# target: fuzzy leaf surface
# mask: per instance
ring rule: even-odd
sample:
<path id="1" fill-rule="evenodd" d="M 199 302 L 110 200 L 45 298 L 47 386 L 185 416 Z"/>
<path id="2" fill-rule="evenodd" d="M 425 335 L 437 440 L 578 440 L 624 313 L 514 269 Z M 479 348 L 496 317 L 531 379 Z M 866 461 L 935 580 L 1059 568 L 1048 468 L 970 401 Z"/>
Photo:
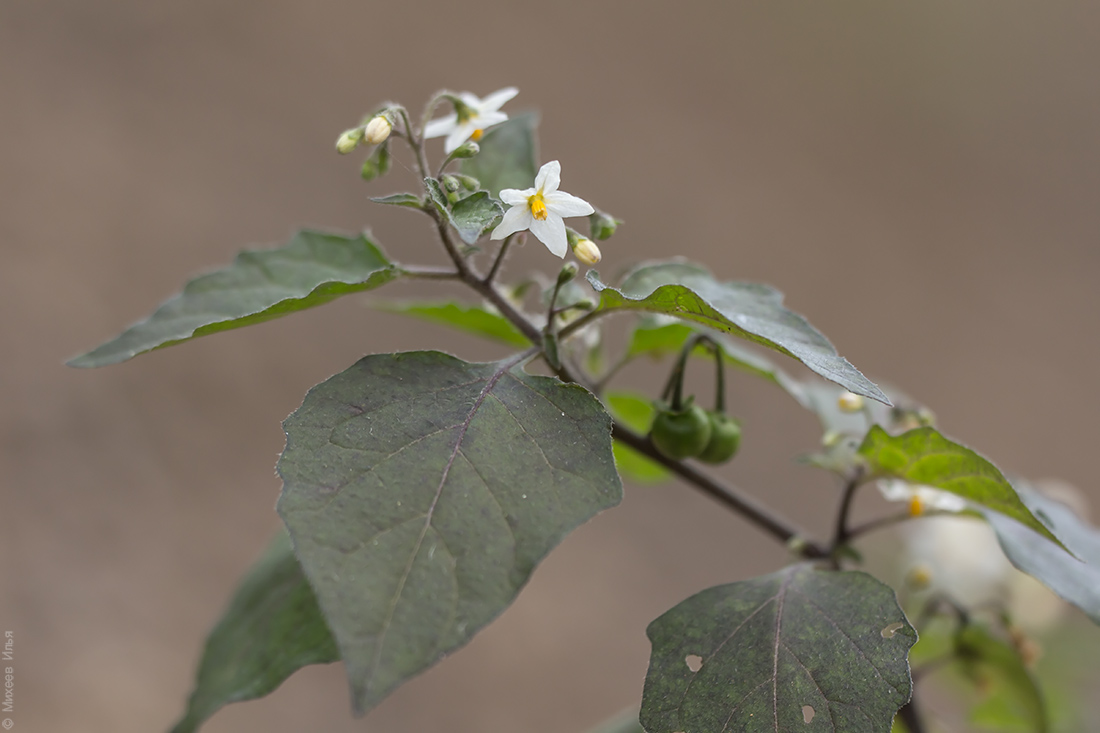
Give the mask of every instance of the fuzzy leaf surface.
<path id="1" fill-rule="evenodd" d="M 448 302 L 398 302 L 394 303 L 382 302 L 374 305 L 379 309 L 411 316 L 435 323 L 445 325 L 495 341 L 520 348 L 524 348 L 531 345 L 527 338 L 506 318 L 495 312 L 482 307 Z"/>
<path id="2" fill-rule="evenodd" d="M 983 512 L 997 534 L 1002 548 L 1013 565 L 1037 579 L 1062 598 L 1081 609 L 1095 624 L 1100 624 L 1100 531 L 1085 522 L 1066 506 L 1043 495 L 1017 481 L 1015 485 L 1021 499 L 1034 514 L 1043 518 L 1062 542 L 1076 557 L 1071 556 L 1022 524 L 999 513 L 990 511 Z"/>
<path id="3" fill-rule="evenodd" d="M 588 391 L 553 378 L 528 375 L 506 363 L 472 364 L 438 352 L 371 355 L 309 391 L 302 406 L 286 420 L 287 446 L 277 466 L 285 484 L 277 507 L 293 538 L 298 557 L 336 639 L 349 676 L 355 712 L 364 713 L 402 683 L 463 644 L 511 603 L 541 558 L 573 528 L 621 500 L 621 485 L 612 457 L 610 416 Z"/>
<path id="4" fill-rule="evenodd" d="M 471 245 L 475 244 L 485 232 L 498 223 L 503 213 L 501 205 L 484 191 L 479 191 L 458 201 L 452 206 L 450 214 L 451 222 L 464 242 Z"/>
<path id="5" fill-rule="evenodd" d="M 888 434 L 880 425 L 872 425 L 858 451 L 867 461 L 870 475 L 877 478 L 896 478 L 915 484 L 929 486 L 956 494 L 970 502 L 991 509 L 1017 521 L 1056 544 L 1055 549 L 1061 550 L 1061 542 L 1036 517 L 1021 500 L 1014 488 L 995 465 L 974 451 L 947 438 L 931 427 L 917 428 L 895 436 Z"/>
<path id="6" fill-rule="evenodd" d="M 195 278 L 186 284 L 182 293 L 161 305 L 149 318 L 130 327 L 116 338 L 68 362 L 72 367 L 97 367 L 121 362 L 143 353 L 210 334 L 256 324 L 329 302 L 341 296 L 376 288 L 400 276 L 401 269 L 389 261 L 379 248 L 364 235 L 351 237 L 308 230 L 299 232 L 282 248 L 242 252 L 230 266 Z"/>
<path id="7" fill-rule="evenodd" d="M 537 114 L 529 113 L 516 116 L 488 130 L 479 142 L 480 150 L 478 155 L 462 161 L 461 172 L 478 180 L 483 188 L 494 197 L 499 197 L 500 190 L 508 188 L 523 189 L 532 187 L 538 169 L 537 160 L 536 130 L 538 122 Z"/>
<path id="8" fill-rule="evenodd" d="M 289 536 L 281 531 L 265 554 L 243 579 L 226 612 L 208 637 L 193 691 L 184 716 L 172 729 L 172 733 L 191 733 L 224 705 L 268 695 L 294 672 L 307 665 L 333 662 L 339 659 L 338 649 L 292 549 Z"/>
<path id="9" fill-rule="evenodd" d="M 910 698 L 911 684 L 907 655 L 917 636 L 896 602 L 893 590 L 863 572 L 818 571 L 808 565 L 795 565 L 760 578 L 714 587 L 693 596 L 656 619 L 647 630 L 653 648 L 642 699 L 641 722 L 648 733 L 723 733 L 727 731 L 804 731 L 808 733 L 881 733 L 888 730 L 896 711 Z"/>
<path id="10" fill-rule="evenodd" d="M 681 261 L 643 263 L 627 274 L 618 289 L 601 282 L 597 271 L 589 270 L 586 276 L 592 286 L 601 296 L 600 309 L 631 309 L 663 314 L 700 324 L 762 345 L 797 359 L 818 374 L 858 394 L 884 402 L 889 400 L 876 386 L 836 352 L 831 343 L 804 318 L 784 307 L 782 293 L 768 286 L 755 283 L 718 281 L 705 268 Z"/>
<path id="11" fill-rule="evenodd" d="M 382 197 L 371 197 L 371 201 L 377 203 L 416 208 L 422 208 L 423 204 L 420 198 L 410 193 L 398 193 Z"/>

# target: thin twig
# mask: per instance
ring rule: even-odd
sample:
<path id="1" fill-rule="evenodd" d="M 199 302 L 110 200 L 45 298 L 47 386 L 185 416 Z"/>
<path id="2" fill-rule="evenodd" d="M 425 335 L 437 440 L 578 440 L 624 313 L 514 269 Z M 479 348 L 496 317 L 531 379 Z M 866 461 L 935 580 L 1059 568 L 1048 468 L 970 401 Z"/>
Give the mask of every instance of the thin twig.
<path id="1" fill-rule="evenodd" d="M 828 557 L 828 550 L 812 540 L 806 539 L 805 533 L 795 525 L 737 489 L 721 482 L 687 463 L 669 459 L 659 453 L 650 440 L 615 421 L 613 428 L 614 438 L 659 463 L 717 501 L 732 509 L 785 544 L 796 540 L 800 545 L 799 550 L 804 557 L 811 559 Z"/>
<path id="2" fill-rule="evenodd" d="M 507 251 L 514 238 L 517 235 L 513 234 L 506 237 L 499 248 L 497 255 L 487 275 L 483 278 L 482 283 L 487 286 L 493 281 L 501 268 Z"/>
<path id="3" fill-rule="evenodd" d="M 863 466 L 858 466 L 853 469 L 845 486 L 843 496 L 838 511 L 835 530 L 831 548 L 831 554 L 835 554 L 839 548 L 848 543 L 852 536 L 849 526 L 849 517 L 852 504 L 857 490 L 862 483 L 865 472 Z"/>
<path id="4" fill-rule="evenodd" d="M 401 266 L 401 272 L 404 276 L 421 279 L 461 279 L 461 275 L 457 270 L 441 268 L 415 267 Z"/>

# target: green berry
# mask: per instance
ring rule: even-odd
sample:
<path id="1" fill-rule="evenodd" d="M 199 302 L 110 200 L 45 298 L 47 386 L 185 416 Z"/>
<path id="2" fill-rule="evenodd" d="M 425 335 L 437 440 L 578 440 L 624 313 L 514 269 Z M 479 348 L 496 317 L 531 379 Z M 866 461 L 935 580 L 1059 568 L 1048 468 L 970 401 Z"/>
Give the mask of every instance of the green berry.
<path id="1" fill-rule="evenodd" d="M 698 406 L 689 406 L 679 411 L 661 410 L 656 417 L 650 435 L 653 444 L 662 455 L 674 460 L 679 460 L 699 455 L 708 445 L 711 435 L 711 422 L 705 410 Z"/>
<path id="2" fill-rule="evenodd" d="M 710 440 L 704 449 L 698 456 L 699 460 L 714 464 L 723 463 L 731 459 L 737 452 L 741 437 L 741 426 L 739 421 L 724 414 L 709 411 L 708 416 L 711 428 Z"/>

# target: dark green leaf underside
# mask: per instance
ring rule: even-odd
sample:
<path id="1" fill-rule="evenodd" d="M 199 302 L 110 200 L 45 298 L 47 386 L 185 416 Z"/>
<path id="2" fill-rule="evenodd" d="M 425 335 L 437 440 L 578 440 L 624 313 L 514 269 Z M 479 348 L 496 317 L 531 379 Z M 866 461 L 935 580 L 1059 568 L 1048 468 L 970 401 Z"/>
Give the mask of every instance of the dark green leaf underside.
<path id="1" fill-rule="evenodd" d="M 648 733 L 722 733 L 726 731 L 804 731 L 808 733 L 880 733 L 889 729 L 895 713 L 909 698 L 911 683 L 906 654 L 917 638 L 888 587 L 864 573 L 822 571 L 798 564 L 763 577 L 708 589 L 690 598 L 655 620 L 647 630 L 653 648 L 643 694 L 641 721 Z"/>
<path id="2" fill-rule="evenodd" d="M 604 309 L 631 309 L 663 314 L 694 322 L 762 345 L 797 359 L 818 374 L 854 392 L 879 401 L 888 402 L 886 396 L 853 366 L 837 354 L 830 342 L 801 316 L 782 306 L 783 295 L 767 285 L 741 282 L 719 282 L 704 268 L 681 261 L 644 263 L 627 275 L 618 290 L 603 283 L 592 269 L 587 274 L 588 280 L 601 295 L 600 307 Z"/>
<path id="3" fill-rule="evenodd" d="M 867 434 L 858 452 L 868 461 L 869 472 L 876 477 L 894 478 L 951 492 L 973 503 L 996 511 L 1018 521 L 1056 543 L 1060 541 L 1032 513 L 1023 503 L 1012 486 L 995 465 L 972 450 L 950 440 L 931 427 L 917 428 L 896 436 L 889 435 L 880 425 L 873 425 Z"/>
<path id="4" fill-rule="evenodd" d="M 304 666 L 337 661 L 339 657 L 335 642 L 322 616 L 315 597 L 292 551 L 290 539 L 281 531 L 264 556 L 245 577 L 226 612 L 207 640 L 197 678 L 185 715 L 172 729 L 172 733 L 191 733 L 225 704 L 257 698 L 269 694 L 294 672 Z"/>
<path id="5" fill-rule="evenodd" d="M 1076 557 L 1071 556 L 1020 523 L 996 512 L 984 511 L 985 516 L 997 533 L 1000 543 L 1008 558 L 1016 567 L 1038 579 L 1063 599 L 1077 606 L 1095 623 L 1100 624 L 1100 531 L 1088 525 L 1066 506 L 1044 496 L 1018 481 L 1015 485 L 1021 499 L 1035 515 L 1043 517 L 1057 536 Z"/>
<path id="6" fill-rule="evenodd" d="M 434 351 L 370 356 L 314 388 L 285 423 L 287 446 L 277 468 L 285 483 L 278 509 L 293 536 L 298 555 L 340 648 L 348 673 L 356 712 L 366 712 L 397 686 L 466 642 L 511 603 L 539 560 L 577 525 L 621 500 L 621 486 L 612 458 L 609 415 L 588 391 L 552 378 L 527 375 L 504 364 L 471 364 Z"/>
<path id="7" fill-rule="evenodd" d="M 381 310 L 413 316 L 428 321 L 448 326 L 511 346 L 522 348 L 532 345 L 510 321 L 499 314 L 480 307 L 448 302 L 433 303 L 429 302 L 379 302 L 374 305 Z"/>
<path id="8" fill-rule="evenodd" d="M 507 188 L 522 189 L 532 187 L 537 170 L 536 129 L 538 122 L 537 114 L 527 113 L 514 117 L 503 123 L 488 130 L 479 142 L 480 152 L 477 156 L 462 161 L 461 172 L 478 180 L 483 188 L 496 198 L 501 190 Z"/>
<path id="9" fill-rule="evenodd" d="M 313 231 L 301 231 L 285 247 L 270 250 L 242 252 L 231 266 L 190 280 L 181 294 L 164 303 L 146 320 L 132 326 L 115 339 L 71 360 L 69 365 L 79 367 L 99 367 L 124 361 L 142 353 L 213 333 L 256 324 L 326 303 L 341 296 L 378 287 L 400 275 L 400 270 L 385 258 L 380 249 L 363 235 L 350 237 Z"/>

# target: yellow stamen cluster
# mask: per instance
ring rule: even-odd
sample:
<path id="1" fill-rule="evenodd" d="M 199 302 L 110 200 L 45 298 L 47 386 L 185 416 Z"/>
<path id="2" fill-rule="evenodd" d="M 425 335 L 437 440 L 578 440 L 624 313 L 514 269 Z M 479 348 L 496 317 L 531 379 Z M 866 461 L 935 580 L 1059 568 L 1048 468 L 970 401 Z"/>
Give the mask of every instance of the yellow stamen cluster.
<path id="1" fill-rule="evenodd" d="M 923 503 L 919 497 L 914 496 L 910 499 L 909 506 L 909 514 L 913 517 L 918 517 L 924 513 L 924 507 Z"/>
<path id="2" fill-rule="evenodd" d="M 538 193 L 528 198 L 528 203 L 532 216 L 537 220 L 541 221 L 546 220 L 548 213 L 546 205 L 541 193 Z"/>
<path id="3" fill-rule="evenodd" d="M 483 129 L 476 129 L 469 138 L 477 143 L 483 137 L 484 131 Z"/>

